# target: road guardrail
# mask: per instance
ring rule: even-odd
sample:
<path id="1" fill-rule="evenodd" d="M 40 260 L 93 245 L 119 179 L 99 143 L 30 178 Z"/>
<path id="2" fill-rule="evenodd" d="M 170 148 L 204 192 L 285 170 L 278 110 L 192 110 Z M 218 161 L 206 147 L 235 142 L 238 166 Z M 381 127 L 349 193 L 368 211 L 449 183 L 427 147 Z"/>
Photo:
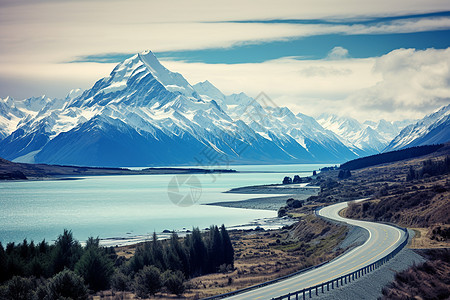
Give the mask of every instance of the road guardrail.
<path id="1" fill-rule="evenodd" d="M 296 291 L 271 299 L 274 300 L 281 300 L 285 299 L 290 300 L 297 300 L 301 299 L 305 300 L 313 297 L 313 295 L 317 296 L 324 293 L 349 283 L 379 268 L 386 263 L 391 259 L 407 245 L 409 238 L 409 234 L 407 229 L 401 228 L 405 233 L 405 240 L 392 251 L 387 255 L 372 263 L 357 270 L 344 275 L 326 282 L 321 283 L 317 285 Z"/>
<path id="2" fill-rule="evenodd" d="M 385 256 L 374 262 L 357 270 L 323 283 L 289 293 L 275 298 L 271 298 L 271 300 L 281 300 L 285 299 L 290 300 L 305 300 L 334 289 L 350 283 L 355 280 L 379 268 L 390 260 L 408 244 L 409 236 L 408 230 L 398 226 L 394 226 L 405 232 L 405 240 L 393 250 Z M 306 268 L 294 273 L 269 281 L 231 292 L 206 298 L 202 300 L 208 300 L 221 299 L 229 297 L 266 286 L 303 273 L 320 267 L 332 261 L 328 261 L 318 265 Z M 314 212 L 316 215 L 322 217 L 316 213 L 323 207 L 317 207 Z"/>

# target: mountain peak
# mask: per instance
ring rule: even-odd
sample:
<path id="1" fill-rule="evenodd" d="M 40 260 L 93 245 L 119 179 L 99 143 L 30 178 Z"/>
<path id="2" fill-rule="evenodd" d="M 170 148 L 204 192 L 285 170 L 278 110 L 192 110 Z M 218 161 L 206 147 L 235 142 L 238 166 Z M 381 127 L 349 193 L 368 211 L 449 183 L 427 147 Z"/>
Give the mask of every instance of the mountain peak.
<path id="1" fill-rule="evenodd" d="M 159 81 L 168 91 L 183 94 L 190 98 L 194 98 L 198 100 L 198 95 L 193 88 L 188 82 L 180 73 L 172 72 L 163 66 L 154 54 L 149 50 L 145 50 L 147 51 L 142 52 L 137 55 L 146 68 L 152 75 L 155 79 Z"/>
<path id="2" fill-rule="evenodd" d="M 166 72 L 171 72 L 163 66 L 159 61 L 155 55 L 149 50 L 147 50 L 137 54 L 138 58 L 146 65 L 146 67 L 151 69 L 157 72 L 165 71 Z"/>
<path id="3" fill-rule="evenodd" d="M 201 97 L 205 98 L 207 100 L 214 100 L 222 106 L 225 100 L 225 95 L 216 87 L 210 82 L 206 80 L 198 83 L 193 86 L 193 87 Z"/>

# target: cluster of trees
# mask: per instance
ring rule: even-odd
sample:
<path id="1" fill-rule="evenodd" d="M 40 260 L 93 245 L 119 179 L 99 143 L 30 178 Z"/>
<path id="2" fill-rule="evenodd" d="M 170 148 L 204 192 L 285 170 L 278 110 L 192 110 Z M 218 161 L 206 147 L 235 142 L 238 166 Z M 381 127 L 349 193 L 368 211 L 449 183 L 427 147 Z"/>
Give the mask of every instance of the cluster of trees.
<path id="1" fill-rule="evenodd" d="M 338 169 L 338 166 L 334 165 L 336 166 L 325 167 L 318 169 L 322 172 L 324 172 L 336 170 Z M 317 174 L 312 174 L 315 175 Z"/>
<path id="2" fill-rule="evenodd" d="M 211 226 L 208 232 L 202 234 L 200 230 L 196 227 L 182 242 L 174 232 L 169 240 L 159 241 L 155 233 L 152 240 L 138 247 L 133 257 L 126 263 L 122 265 L 112 279 L 113 288 L 124 291 L 133 290 L 140 297 L 147 297 L 160 291 L 164 286 L 168 292 L 178 295 L 182 294 L 185 288 L 184 281 L 189 278 L 215 272 L 228 270 L 234 268 L 234 250 L 228 233 L 223 224 L 221 227 Z"/>
<path id="3" fill-rule="evenodd" d="M 421 168 L 415 169 L 411 166 L 407 174 L 407 180 L 409 181 L 434 176 L 446 174 L 450 173 L 450 157 L 446 156 L 443 160 L 434 161 L 430 159 L 423 162 L 423 166 Z"/>
<path id="4" fill-rule="evenodd" d="M 278 217 L 282 217 L 286 215 L 289 210 L 294 209 L 301 208 L 303 205 L 304 201 L 297 200 L 293 198 L 289 198 L 286 202 L 286 206 L 282 207 L 279 208 L 278 213 Z"/>
<path id="5" fill-rule="evenodd" d="M 393 151 L 370 156 L 356 159 L 347 162 L 341 165 L 339 169 L 352 170 L 359 169 L 376 165 L 398 161 L 412 158 L 421 156 L 432 153 L 444 146 L 440 144 L 438 145 L 429 145 L 413 147 L 401 150 Z"/>
<path id="6" fill-rule="evenodd" d="M 113 248 L 99 247 L 99 239 L 89 238 L 84 248 L 74 239 L 71 231 L 65 230 L 51 246 L 44 240 L 36 245 L 32 240 L 29 244 L 26 239 L 20 244 L 8 243 L 5 250 L 0 242 L 0 283 L 9 280 L 0 291 L 6 298 L 17 299 L 56 299 L 62 297 L 71 297 L 76 294 L 79 299 L 85 299 L 81 295 L 87 296 L 88 286 L 93 292 L 109 288 L 110 279 L 114 271 L 114 262 L 116 255 Z M 25 296 L 14 297 L 18 293 Z"/>
<path id="7" fill-rule="evenodd" d="M 85 247 L 82 247 L 79 242 L 74 239 L 71 231 L 64 230 L 64 234 L 60 235 L 54 244 L 50 245 L 44 240 L 36 245 L 32 240 L 29 244 L 26 239 L 21 243 L 17 244 L 13 243 L 8 243 L 5 250 L 0 242 L 0 278 L 0 283 L 12 278 L 14 276 L 45 278 L 51 277 L 66 269 L 76 271 L 79 275 L 84 277 L 92 290 L 100 290 L 107 287 L 107 282 L 113 271 L 113 263 L 116 257 L 115 253 L 113 248 L 109 248 L 99 247 L 99 239 L 89 238 Z M 93 273 L 99 274 L 106 279 L 100 280 L 95 277 L 85 275 Z"/>
<path id="8" fill-rule="evenodd" d="M 284 177 L 283 181 L 281 182 L 284 184 L 292 184 L 312 182 L 312 178 L 310 177 L 301 178 L 299 175 L 295 175 L 293 179 L 292 178 L 288 176 Z M 314 176 L 317 174 L 315 170 L 313 173 L 313 177 Z"/>
<path id="9" fill-rule="evenodd" d="M 99 238 L 89 238 L 83 248 L 74 238 L 71 231 L 64 230 L 53 245 L 49 245 L 45 240 L 35 245 L 33 241 L 29 243 L 25 240 L 20 244 L 8 243 L 5 249 L 0 242 L 0 298 L 15 299 L 57 299 L 61 298 L 87 299 L 89 290 L 94 292 L 111 288 L 122 291 L 134 291 L 139 297 L 146 297 L 165 288 L 168 292 L 178 295 L 182 294 L 185 288 L 185 279 L 192 277 L 233 268 L 234 262 L 234 250 L 228 233 L 223 224 L 221 227 L 211 226 L 208 232 L 203 235 L 197 227 L 182 242 L 174 232 L 170 240 L 160 241 L 153 234 L 153 240 L 138 247 L 134 255 L 129 261 L 117 256 L 113 248 L 107 248 L 99 246 Z"/>
<path id="10" fill-rule="evenodd" d="M 135 254 L 129 263 L 129 272 L 137 272 L 147 266 L 153 265 L 163 272 L 167 270 L 178 271 L 182 272 L 188 278 L 216 272 L 221 268 L 233 268 L 234 262 L 234 250 L 228 233 L 223 224 L 219 229 L 217 226 L 211 226 L 206 234 L 202 234 L 198 228 L 194 228 L 191 234 L 187 235 L 182 244 L 176 233 L 173 233 L 171 239 L 163 243 L 157 239 L 155 234 L 151 242 L 147 242 L 137 249 Z"/>
<path id="11" fill-rule="evenodd" d="M 350 170 L 340 170 L 338 174 L 338 179 L 346 179 L 351 177 L 352 175 Z"/>

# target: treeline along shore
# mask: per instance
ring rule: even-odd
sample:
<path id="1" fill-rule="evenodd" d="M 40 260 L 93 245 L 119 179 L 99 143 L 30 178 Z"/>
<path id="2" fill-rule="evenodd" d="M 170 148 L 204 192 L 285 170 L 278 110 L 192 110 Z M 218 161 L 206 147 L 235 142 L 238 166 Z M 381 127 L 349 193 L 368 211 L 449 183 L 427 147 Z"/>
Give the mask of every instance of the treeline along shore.
<path id="1" fill-rule="evenodd" d="M 27 180 L 32 179 L 36 180 L 49 179 L 56 179 L 85 176 L 112 175 L 150 175 L 173 174 L 197 174 L 220 173 L 235 173 L 237 170 L 225 169 L 190 168 L 145 168 L 141 170 L 136 170 L 125 168 L 113 168 L 95 167 L 73 166 L 52 165 L 44 164 L 36 164 L 16 163 L 0 158 L 0 180 Z"/>

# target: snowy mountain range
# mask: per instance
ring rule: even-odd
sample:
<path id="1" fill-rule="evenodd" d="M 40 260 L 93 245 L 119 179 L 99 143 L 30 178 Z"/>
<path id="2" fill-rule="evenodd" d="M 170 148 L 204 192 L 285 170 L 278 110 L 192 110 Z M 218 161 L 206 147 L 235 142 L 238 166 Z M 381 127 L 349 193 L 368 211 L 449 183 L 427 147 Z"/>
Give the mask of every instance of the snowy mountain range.
<path id="1" fill-rule="evenodd" d="M 254 99 L 244 94 L 225 95 L 208 81 L 192 85 L 180 74 L 167 70 L 149 50 L 130 58 L 117 65 L 108 77 L 102 78 L 86 91 L 74 90 L 64 99 L 51 99 L 44 96 L 18 101 L 8 97 L 0 100 L 0 157 L 20 162 L 101 166 L 133 166 L 196 165 L 204 168 L 213 165 L 224 166 L 235 163 L 302 163 L 319 162 L 336 163 L 381 151 L 400 130 L 400 125 L 383 121 L 372 124 L 360 124 L 355 120 L 339 118 L 335 116 L 323 116 L 317 120 L 303 114 L 295 114 L 285 107 L 277 107 L 263 94 Z"/>
<path id="2" fill-rule="evenodd" d="M 430 114 L 413 124 L 408 125 L 401 131 L 399 135 L 394 138 L 386 148 L 385 151 L 389 151 L 402 149 L 417 146 L 444 143 L 450 141 L 450 104 L 443 107 L 436 112 Z"/>
<path id="3" fill-rule="evenodd" d="M 395 138 L 405 126 L 413 122 L 412 120 L 389 122 L 383 119 L 377 122 L 366 121 L 362 124 L 355 119 L 348 117 L 342 117 L 330 114 L 321 114 L 316 120 L 325 128 L 335 133 L 346 146 L 359 156 L 364 156 L 371 155 L 382 152 L 393 138 Z"/>

